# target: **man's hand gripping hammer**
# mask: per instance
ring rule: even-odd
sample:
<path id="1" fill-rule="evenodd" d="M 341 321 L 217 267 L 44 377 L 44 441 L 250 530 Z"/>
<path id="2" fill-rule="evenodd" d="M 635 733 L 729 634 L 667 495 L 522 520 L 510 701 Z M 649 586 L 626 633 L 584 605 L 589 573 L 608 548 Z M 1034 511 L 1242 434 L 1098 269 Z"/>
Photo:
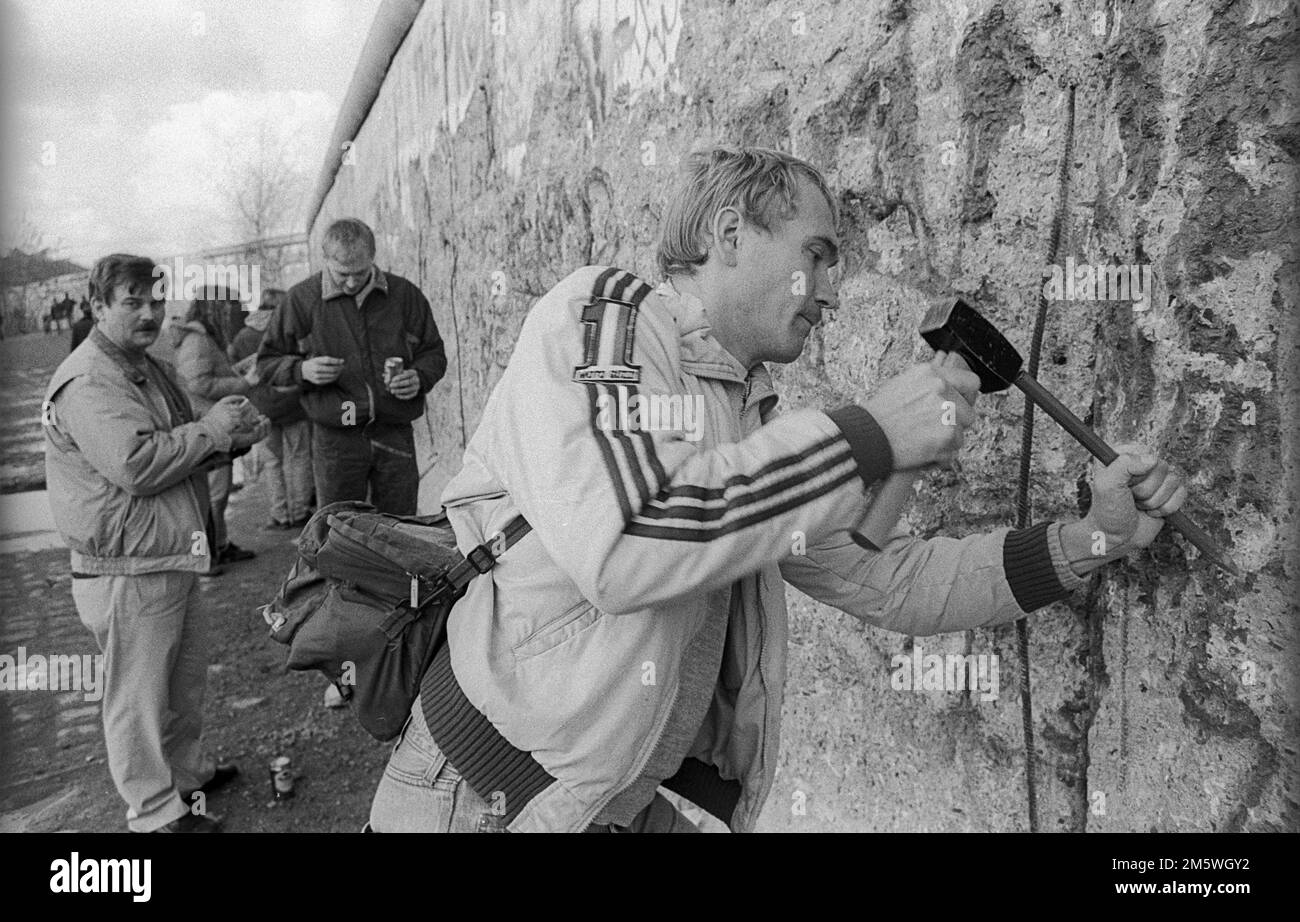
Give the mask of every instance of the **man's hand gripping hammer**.
<path id="1" fill-rule="evenodd" d="M 951 303 L 936 303 L 925 316 L 920 327 L 921 336 L 936 351 L 954 352 L 962 356 L 981 381 L 980 392 L 989 393 L 1005 390 L 1014 385 L 1066 430 L 1096 458 L 1108 466 L 1119 454 L 1023 369 L 1022 357 L 999 331 L 977 311 L 961 299 Z M 1209 559 L 1234 575 L 1240 575 L 1236 566 L 1205 532 L 1179 510 L 1165 519 Z"/>

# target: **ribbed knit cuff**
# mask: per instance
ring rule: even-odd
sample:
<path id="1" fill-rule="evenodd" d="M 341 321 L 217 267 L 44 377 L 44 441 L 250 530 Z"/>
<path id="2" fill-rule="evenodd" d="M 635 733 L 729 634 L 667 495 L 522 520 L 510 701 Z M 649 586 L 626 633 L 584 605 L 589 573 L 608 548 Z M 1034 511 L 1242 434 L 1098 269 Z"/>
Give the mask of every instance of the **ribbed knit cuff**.
<path id="1" fill-rule="evenodd" d="M 879 425 L 867 411 L 859 406 L 851 404 L 832 411 L 827 414 L 841 431 L 849 445 L 865 486 L 869 487 L 876 482 L 886 478 L 894 471 L 894 459 L 887 437 Z"/>
<path id="2" fill-rule="evenodd" d="M 1072 590 L 1064 585 L 1058 575 L 1050 548 L 1048 529 L 1054 523 L 1044 522 L 1029 528 L 1009 531 L 1004 541 L 1003 564 L 1006 577 L 1018 605 L 1027 613 L 1065 597 Z"/>
<path id="3" fill-rule="evenodd" d="M 1070 565 L 1068 557 L 1065 552 L 1061 536 L 1062 524 L 1054 522 L 1049 525 L 1047 537 L 1048 546 L 1057 577 L 1065 588 L 1069 591 L 1073 591 L 1086 583 L 1086 578 L 1075 573 Z"/>

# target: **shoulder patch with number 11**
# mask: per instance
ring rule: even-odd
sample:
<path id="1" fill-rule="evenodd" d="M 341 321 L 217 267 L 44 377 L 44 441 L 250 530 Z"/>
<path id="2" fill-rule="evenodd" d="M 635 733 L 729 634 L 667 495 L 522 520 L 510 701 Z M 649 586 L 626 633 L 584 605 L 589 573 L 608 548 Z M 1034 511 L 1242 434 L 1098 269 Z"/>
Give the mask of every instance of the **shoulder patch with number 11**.
<path id="1" fill-rule="evenodd" d="M 581 320 L 584 326 L 584 364 L 574 368 L 573 381 L 584 383 L 640 383 L 640 366 L 631 363 L 637 306 L 628 302 L 604 298 L 598 298 L 583 309 Z"/>

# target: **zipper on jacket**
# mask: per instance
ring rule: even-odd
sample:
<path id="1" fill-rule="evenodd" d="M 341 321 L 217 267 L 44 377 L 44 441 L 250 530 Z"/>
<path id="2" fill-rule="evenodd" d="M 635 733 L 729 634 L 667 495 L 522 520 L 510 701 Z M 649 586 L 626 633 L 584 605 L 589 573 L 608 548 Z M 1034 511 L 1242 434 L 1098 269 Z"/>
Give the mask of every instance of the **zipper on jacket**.
<path id="1" fill-rule="evenodd" d="M 376 418 L 377 409 L 375 405 L 376 397 L 371 382 L 371 378 L 373 370 L 373 357 L 370 339 L 370 332 L 364 307 L 362 303 L 357 303 L 357 313 L 364 343 L 365 357 L 365 363 L 363 381 L 365 385 L 370 406 L 369 414 L 372 424 Z"/>
<path id="2" fill-rule="evenodd" d="M 370 383 L 368 380 L 363 382 L 367 392 L 369 418 L 368 422 L 373 423 L 376 419 L 375 395 Z"/>
<path id="3" fill-rule="evenodd" d="M 206 485 L 211 468 L 195 472 L 184 479 L 184 486 L 187 491 L 190 503 L 196 514 L 205 537 L 205 547 L 208 543 L 207 518 L 209 511 L 200 505 L 198 491 L 194 485 L 193 478 L 197 476 L 203 477 Z M 158 420 L 165 421 L 164 424 L 170 427 L 165 431 L 172 432 L 176 427 L 171 425 L 171 412 L 165 396 L 161 395 L 164 409 L 159 413 L 150 388 L 159 389 L 146 374 L 146 383 L 142 385 L 143 397 L 155 413 Z M 208 546 L 209 568 L 215 565 L 219 549 Z M 196 423 L 201 418 L 198 414 L 194 414 Z M 167 374 L 160 367 L 159 374 Z"/>
<path id="4" fill-rule="evenodd" d="M 770 771 L 774 772 L 775 766 L 768 767 L 771 734 L 770 723 L 773 709 L 766 677 L 764 671 L 768 637 L 765 606 L 762 601 L 762 570 L 755 575 L 755 606 L 758 612 L 757 624 L 760 635 L 760 641 L 757 671 L 764 702 L 764 710 L 761 739 L 759 749 L 760 769 L 760 787 L 754 802 L 759 810 L 766 801 L 770 793 L 771 784 L 768 778 Z M 757 816 L 746 816 L 746 825 L 751 829 L 756 822 Z"/>

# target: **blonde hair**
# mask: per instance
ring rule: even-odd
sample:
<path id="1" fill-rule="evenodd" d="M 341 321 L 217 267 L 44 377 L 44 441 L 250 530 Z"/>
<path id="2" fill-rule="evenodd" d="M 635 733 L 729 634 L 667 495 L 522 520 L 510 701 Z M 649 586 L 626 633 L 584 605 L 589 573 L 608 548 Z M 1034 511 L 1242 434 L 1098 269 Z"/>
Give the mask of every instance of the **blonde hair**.
<path id="1" fill-rule="evenodd" d="M 721 208 L 737 208 L 745 220 L 768 231 L 773 218 L 788 219 L 795 213 L 795 197 L 800 176 L 809 180 L 825 197 L 834 217 L 838 221 L 836 202 L 821 172 L 810 163 L 790 154 L 768 148 L 715 146 L 689 155 L 683 165 L 681 180 L 663 218 L 657 256 L 658 266 L 664 277 L 694 274 L 695 268 L 707 262 L 713 218 Z"/>
<path id="2" fill-rule="evenodd" d="M 356 218 L 344 218 L 335 221 L 326 228 L 322 241 L 322 252 L 328 256 L 333 246 L 337 251 L 350 252 L 358 248 L 366 252 L 373 258 L 376 253 L 376 244 L 373 232 L 367 224 Z"/>

